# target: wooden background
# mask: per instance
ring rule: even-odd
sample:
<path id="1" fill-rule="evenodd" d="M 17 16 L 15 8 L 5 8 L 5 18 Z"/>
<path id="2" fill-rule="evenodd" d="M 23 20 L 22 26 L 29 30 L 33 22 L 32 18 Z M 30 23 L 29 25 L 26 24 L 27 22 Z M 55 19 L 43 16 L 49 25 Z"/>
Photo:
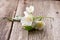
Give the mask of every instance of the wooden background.
<path id="1" fill-rule="evenodd" d="M 56 1 L 51 0 L 53 1 L 49 0 L 41 0 L 43 1 L 39 0 L 0 0 L 0 40 L 60 40 L 60 1 L 54 0 Z M 3 18 L 7 17 L 11 17 L 12 18 L 16 16 L 24 16 L 23 11 L 24 11 L 26 6 L 31 6 L 29 5 L 34 5 L 35 9 L 34 13 L 32 14 L 35 16 L 40 16 L 38 15 L 44 16 L 53 17 L 54 19 L 47 18 L 42 21 L 45 21 L 46 25 L 44 29 L 45 30 L 39 31 L 36 30 L 36 31 L 29 32 L 23 29 L 22 28 L 21 23 L 19 22 L 13 22 L 15 21 L 11 22 L 6 19 Z"/>

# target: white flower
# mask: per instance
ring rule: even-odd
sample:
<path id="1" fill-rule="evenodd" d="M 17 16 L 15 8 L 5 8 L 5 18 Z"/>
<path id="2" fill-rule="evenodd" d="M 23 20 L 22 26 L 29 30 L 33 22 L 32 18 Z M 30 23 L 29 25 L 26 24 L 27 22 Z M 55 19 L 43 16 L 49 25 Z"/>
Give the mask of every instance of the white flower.
<path id="1" fill-rule="evenodd" d="M 34 6 L 29 6 L 31 7 L 26 7 L 26 11 L 24 11 L 24 14 L 25 16 L 21 18 L 22 27 L 23 26 L 31 26 L 33 21 L 33 17 L 31 13 L 33 13 L 34 9 Z"/>
<path id="2" fill-rule="evenodd" d="M 30 7 L 26 7 L 26 11 L 29 13 L 33 13 L 34 11 L 34 6 L 31 5 Z"/>
<path id="3" fill-rule="evenodd" d="M 45 24 L 43 21 L 38 21 L 34 22 L 36 23 L 36 29 L 39 29 L 40 30 L 44 28 Z"/>
<path id="4" fill-rule="evenodd" d="M 33 21 L 33 20 L 30 16 L 26 17 L 25 16 L 21 18 L 22 27 L 23 26 L 31 26 Z"/>

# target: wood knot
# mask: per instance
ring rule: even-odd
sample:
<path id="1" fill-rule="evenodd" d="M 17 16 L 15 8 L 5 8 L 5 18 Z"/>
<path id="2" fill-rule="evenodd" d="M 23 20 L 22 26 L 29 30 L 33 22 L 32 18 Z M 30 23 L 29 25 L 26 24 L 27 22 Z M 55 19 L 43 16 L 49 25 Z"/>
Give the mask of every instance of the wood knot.
<path id="1" fill-rule="evenodd" d="M 56 12 L 56 14 L 59 14 L 59 12 Z"/>

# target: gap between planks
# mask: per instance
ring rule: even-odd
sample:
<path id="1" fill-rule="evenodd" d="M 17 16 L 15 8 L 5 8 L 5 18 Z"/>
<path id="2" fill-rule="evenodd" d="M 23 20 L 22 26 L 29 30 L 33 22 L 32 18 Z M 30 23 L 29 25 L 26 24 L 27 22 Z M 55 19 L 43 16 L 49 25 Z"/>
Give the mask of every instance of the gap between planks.
<path id="1" fill-rule="evenodd" d="M 28 40 L 28 31 L 27 31 L 23 29 L 22 28 L 21 23 L 19 22 L 14 22 L 11 35 L 10 38 L 10 40 Z M 20 1 L 22 0 L 20 0 L 18 6 L 17 11 L 15 16 L 23 16 L 24 15 L 23 12 L 25 7 L 24 0 Z"/>
<path id="2" fill-rule="evenodd" d="M 0 18 L 7 17 L 14 17 L 14 14 L 16 13 L 14 13 L 16 9 L 17 3 L 18 0 L 0 0 Z M 12 30 L 10 30 L 12 26 L 12 22 L 9 21 L 5 19 L 4 19 L 0 21 L 0 40 L 8 40 L 9 39 L 10 31 Z"/>
<path id="3" fill-rule="evenodd" d="M 11 26 L 11 27 L 8 38 L 7 40 L 9 40 L 11 35 L 14 22 L 13 20 Z M 17 5 L 15 10 L 14 17 L 15 17 L 18 6 L 19 0 L 18 0 Z"/>
<path id="4" fill-rule="evenodd" d="M 19 22 L 14 22 L 12 32 L 11 34 L 10 40 L 57 40 L 57 38 L 56 37 L 60 36 L 55 33 L 58 32 L 58 34 L 60 33 L 58 31 L 59 31 L 58 28 L 56 26 L 58 26 L 58 25 L 54 26 L 54 23 L 52 24 L 53 25 L 53 28 L 51 28 L 52 27 L 51 25 L 51 19 L 48 19 L 46 20 L 46 24 L 48 24 L 48 25 L 46 25 L 46 30 L 42 32 L 39 31 L 36 31 L 35 32 L 33 31 L 33 32 L 30 32 L 29 33 L 28 32 L 22 29 L 22 27 L 21 24 Z M 41 2 L 36 2 L 37 1 L 33 2 L 33 3 L 36 8 L 35 12 L 34 12 L 35 14 L 33 15 L 38 16 L 38 15 L 42 15 L 42 16 L 53 16 L 54 17 L 55 14 L 55 17 L 59 18 L 56 16 L 55 12 L 56 12 L 56 10 L 59 10 L 57 9 L 58 8 L 58 5 L 57 4 L 59 4 L 59 2 L 58 1 L 56 2 L 54 1 L 52 2 L 51 0 L 50 2 L 46 1 L 43 2 L 41 1 Z M 22 2 L 19 2 L 19 6 L 18 6 L 18 9 L 16 13 L 16 17 L 17 15 L 20 16 L 23 15 L 23 11 L 25 6 L 23 6 L 24 4 Z M 31 5 L 31 3 L 26 4 L 26 6 L 28 6 Z M 57 28 L 56 32 L 54 31 L 55 30 L 55 27 Z M 56 35 L 53 35 L 53 34 L 56 34 Z M 57 21 L 57 19 L 55 19 Z M 39 10 L 41 10 L 39 11 Z M 36 12 L 36 11 L 38 11 Z M 40 12 L 40 14 L 39 13 Z M 38 15 L 37 14 L 38 13 Z M 39 4 L 39 5 L 38 5 Z M 37 5 L 37 6 L 36 6 Z M 57 5 L 57 6 L 56 6 Z M 40 7 L 39 7 L 40 6 Z M 55 6 L 55 7 L 54 6 Z M 38 8 L 37 7 L 38 7 Z M 55 8 L 56 8 L 56 9 Z M 22 10 L 21 10 L 22 9 Z M 50 14 L 51 13 L 51 14 Z M 59 19 L 58 19 L 59 20 Z M 57 35 L 57 36 L 56 36 Z M 55 39 L 54 38 L 55 38 Z M 58 39 L 59 39 L 59 38 Z"/>

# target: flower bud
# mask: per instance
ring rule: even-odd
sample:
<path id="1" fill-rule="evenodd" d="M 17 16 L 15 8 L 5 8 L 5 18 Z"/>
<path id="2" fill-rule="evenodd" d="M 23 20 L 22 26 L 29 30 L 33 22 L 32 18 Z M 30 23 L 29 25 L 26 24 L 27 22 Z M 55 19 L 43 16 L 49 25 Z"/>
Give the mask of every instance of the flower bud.
<path id="1" fill-rule="evenodd" d="M 45 24 L 43 21 L 36 21 L 35 24 L 36 22 L 36 27 L 34 28 L 41 30 L 44 28 Z"/>

